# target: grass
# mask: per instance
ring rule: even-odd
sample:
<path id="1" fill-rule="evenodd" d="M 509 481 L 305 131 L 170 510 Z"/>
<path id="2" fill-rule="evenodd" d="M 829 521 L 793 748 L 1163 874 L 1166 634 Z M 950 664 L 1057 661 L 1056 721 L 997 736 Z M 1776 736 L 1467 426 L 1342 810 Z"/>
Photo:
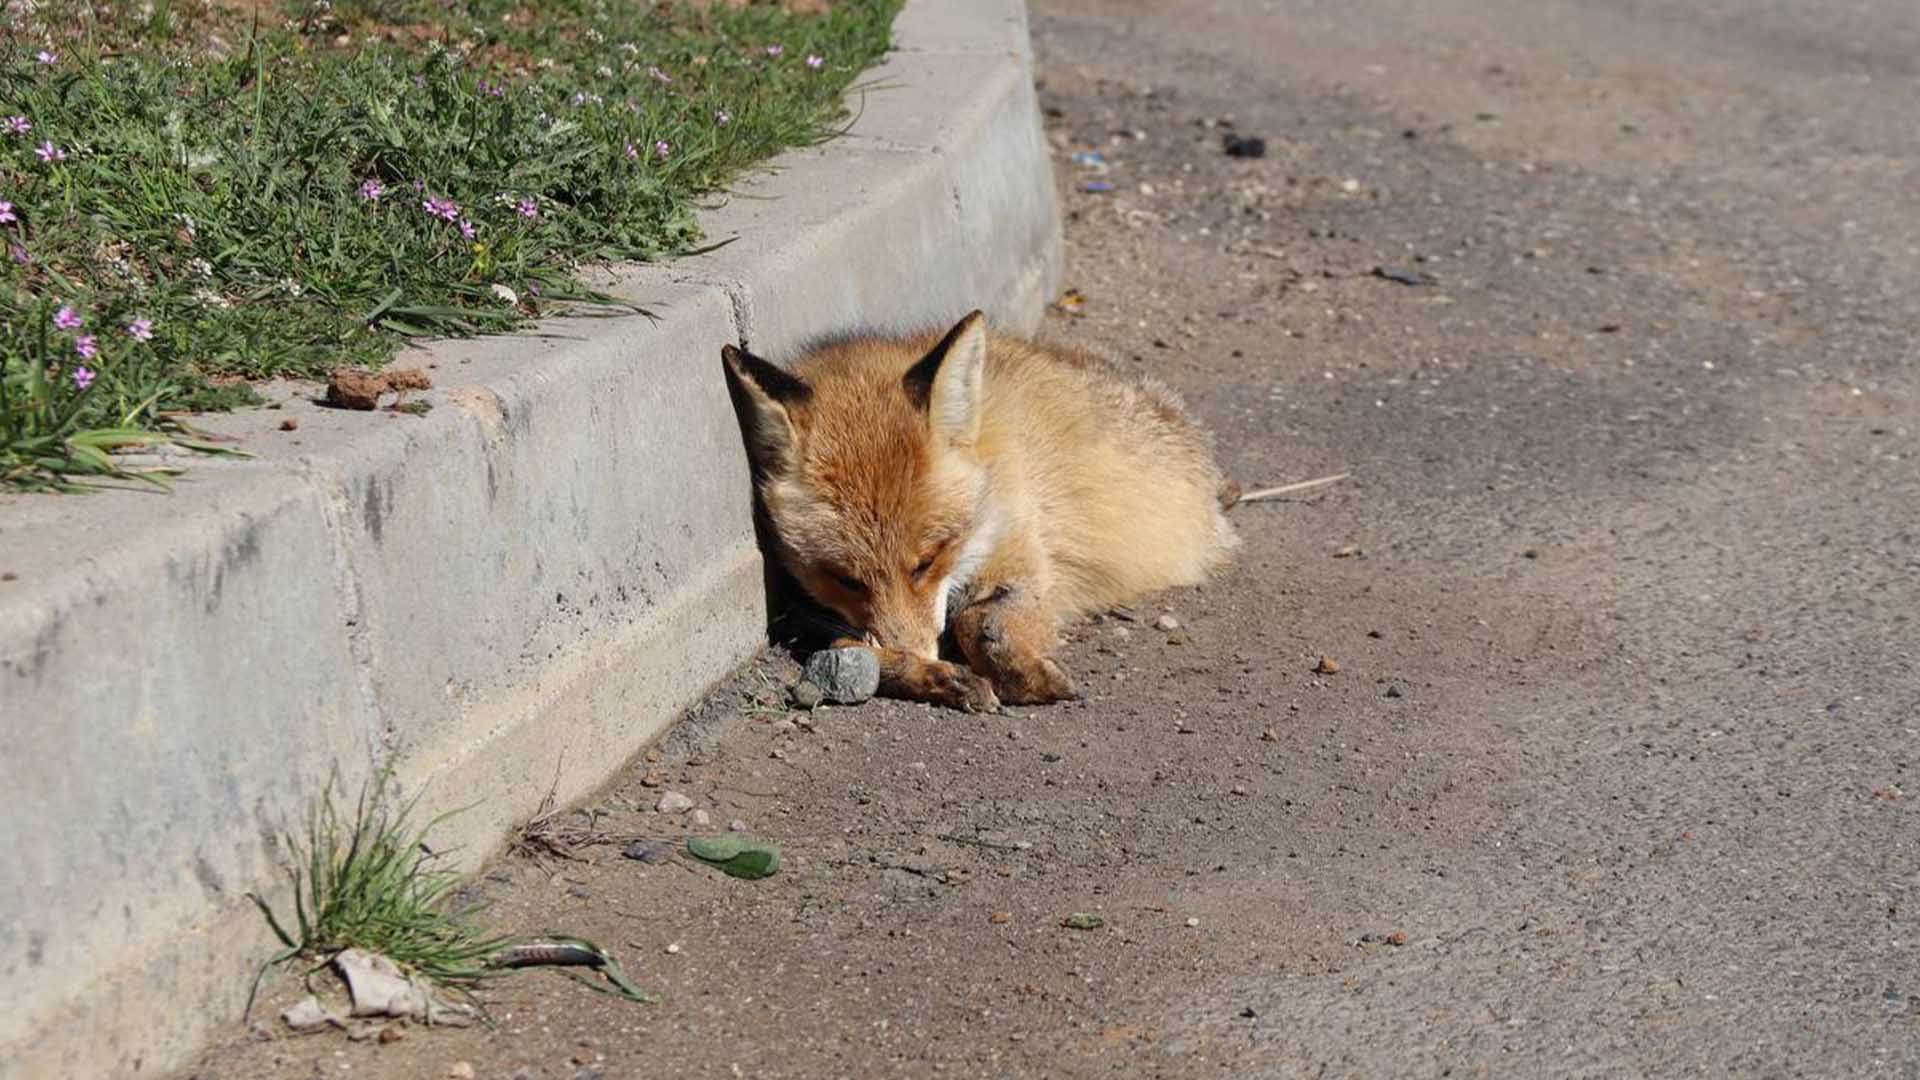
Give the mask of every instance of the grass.
<path id="1" fill-rule="evenodd" d="M 556 302 L 596 300 L 573 274 L 583 262 L 659 259 L 696 248 L 695 202 L 781 150 L 829 137 L 843 120 L 845 90 L 885 49 L 899 0 L 837 0 L 828 15 L 789 14 L 779 2 L 693 6 L 610 0 L 340 0 L 283 9 L 236 0 L 49 0 L 7 6 L 0 20 L 0 473 L 0 487 L 68 489 L 116 472 L 111 449 L 182 435 L 182 412 L 237 406 L 252 398 L 245 380 L 277 375 L 315 377 L 338 365 L 384 363 L 406 339 L 511 331 Z"/>
<path id="2" fill-rule="evenodd" d="M 310 810 L 303 836 L 287 835 L 295 860 L 291 872 L 294 908 L 292 921 L 284 921 L 260 896 L 252 897 L 285 949 L 271 961 L 278 964 L 299 958 L 322 960 L 350 947 L 381 954 L 445 987 L 469 991 L 493 973 L 486 961 L 510 943 L 510 938 L 487 934 L 472 920 L 478 908 L 449 908 L 452 891 L 461 883 L 458 873 L 436 867 L 441 856 L 428 848 L 426 838 L 441 817 L 416 828 L 410 822 L 412 803 L 393 808 L 383 795 L 388 778 L 383 772 L 361 790 L 351 818 L 343 818 L 336 807 L 332 782 Z"/>

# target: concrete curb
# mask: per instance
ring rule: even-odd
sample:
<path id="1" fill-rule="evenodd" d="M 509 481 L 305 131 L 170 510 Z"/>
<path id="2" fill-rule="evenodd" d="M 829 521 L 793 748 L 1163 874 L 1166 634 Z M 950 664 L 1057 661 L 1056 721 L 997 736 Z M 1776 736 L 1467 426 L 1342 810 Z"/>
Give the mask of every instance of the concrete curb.
<path id="1" fill-rule="evenodd" d="M 121 493 L 74 499 L 0 497 L 0 599 L 0 972 L 13 1006 L 0 1016 L 0 1077 L 156 1075 L 184 1063 L 214 1026 L 236 1018 L 257 965 L 273 946 L 246 893 L 284 898 L 279 840 L 336 768 L 349 792 L 388 756 L 405 791 L 426 791 L 426 812 L 478 802 L 438 834 L 477 863 L 554 788 L 563 803 L 591 792 L 764 640 L 765 612 L 744 458 L 716 352 L 730 340 L 783 359 L 814 335 L 863 324 L 941 324 L 978 305 L 1002 328 L 1032 330 L 1060 271 L 1059 223 L 1031 78 L 1023 0 L 911 0 L 895 26 L 898 49 L 870 80 L 850 137 L 785 157 L 703 221 L 711 237 L 742 239 L 703 257 L 613 273 L 605 285 L 661 317 L 556 319 L 541 335 L 449 344 L 426 353 L 437 383 L 425 418 L 326 411 L 303 399 L 207 425 L 243 437 L 255 460 L 197 463 L 176 497 Z"/>

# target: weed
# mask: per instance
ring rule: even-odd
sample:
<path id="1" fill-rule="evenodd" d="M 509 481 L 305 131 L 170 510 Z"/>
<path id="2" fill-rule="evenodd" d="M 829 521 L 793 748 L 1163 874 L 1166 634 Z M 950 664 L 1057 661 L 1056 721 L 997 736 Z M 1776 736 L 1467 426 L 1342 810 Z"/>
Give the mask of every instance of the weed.
<path id="1" fill-rule="evenodd" d="M 333 780 L 309 810 L 303 838 L 289 833 L 286 840 L 296 859 L 290 871 L 295 919 L 289 925 L 258 895 L 251 896 L 284 947 L 269 966 L 302 958 L 321 961 L 349 947 L 383 955 L 445 988 L 468 991 L 492 974 L 486 960 L 511 942 L 511 938 L 487 934 L 472 921 L 477 907 L 450 908 L 451 894 L 461 879 L 455 872 L 437 867 L 442 854 L 427 847 L 427 836 L 446 814 L 415 828 L 411 821 L 415 801 L 394 807 L 385 795 L 389 774 L 384 771 L 363 787 L 349 818 L 337 811 Z"/>

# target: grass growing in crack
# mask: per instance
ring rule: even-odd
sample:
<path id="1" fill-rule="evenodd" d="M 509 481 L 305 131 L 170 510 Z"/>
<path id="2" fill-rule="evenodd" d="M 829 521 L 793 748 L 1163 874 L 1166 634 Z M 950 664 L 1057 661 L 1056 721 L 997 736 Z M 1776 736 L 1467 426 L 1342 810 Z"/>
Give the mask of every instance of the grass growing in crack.
<path id="1" fill-rule="evenodd" d="M 694 202 L 780 150 L 825 139 L 844 117 L 844 91 L 885 48 L 899 0 L 838 0 L 827 15 L 796 15 L 776 3 L 687 5 L 612 0 L 301 0 L 287 7 L 192 0 L 43 0 L 0 11 L 0 325 L 0 486 L 50 488 L 109 469 L 123 430 L 165 435 L 172 412 L 233 405 L 250 394 L 241 379 L 384 362 L 406 338 L 500 332 L 522 325 L 555 300 L 596 299 L 573 275 L 583 261 L 659 258 L 695 248 Z"/>
<path id="2" fill-rule="evenodd" d="M 442 815 L 416 828 L 412 821 L 415 801 L 394 807 L 384 794 L 388 775 L 383 772 L 364 786 L 349 817 L 341 813 L 335 801 L 335 783 L 331 782 L 309 811 L 303 836 L 286 836 L 295 860 L 292 868 L 293 920 L 285 922 L 262 897 L 251 896 L 284 947 L 268 966 L 302 958 L 320 962 L 346 948 L 359 948 L 382 955 L 444 987 L 467 992 L 492 974 L 486 960 L 511 942 L 512 938 L 487 933 L 472 920 L 478 907 L 453 907 L 451 895 L 461 880 L 457 873 L 437 866 L 442 856 L 426 846 L 429 832 L 449 815 Z"/>

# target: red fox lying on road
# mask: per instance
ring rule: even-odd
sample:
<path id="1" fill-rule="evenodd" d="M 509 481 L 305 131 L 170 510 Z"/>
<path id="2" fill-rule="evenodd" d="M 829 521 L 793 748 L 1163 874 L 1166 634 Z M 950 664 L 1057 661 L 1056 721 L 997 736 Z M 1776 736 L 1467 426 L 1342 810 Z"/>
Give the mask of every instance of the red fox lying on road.
<path id="1" fill-rule="evenodd" d="M 1222 511 L 1237 491 L 1219 474 L 1206 439 L 1170 389 L 1131 379 L 1088 356 L 989 334 L 977 311 L 942 336 L 858 337 L 819 347 L 786 371 L 731 345 L 722 354 L 742 410 L 759 491 L 771 526 L 776 557 L 807 592 L 859 631 L 880 656 L 882 694 L 976 711 L 1076 698 L 1074 683 L 1053 657 L 1061 620 L 1108 608 L 1155 589 L 1199 583 L 1238 543 Z M 940 660 L 938 643 L 948 628 L 966 667 Z"/>

